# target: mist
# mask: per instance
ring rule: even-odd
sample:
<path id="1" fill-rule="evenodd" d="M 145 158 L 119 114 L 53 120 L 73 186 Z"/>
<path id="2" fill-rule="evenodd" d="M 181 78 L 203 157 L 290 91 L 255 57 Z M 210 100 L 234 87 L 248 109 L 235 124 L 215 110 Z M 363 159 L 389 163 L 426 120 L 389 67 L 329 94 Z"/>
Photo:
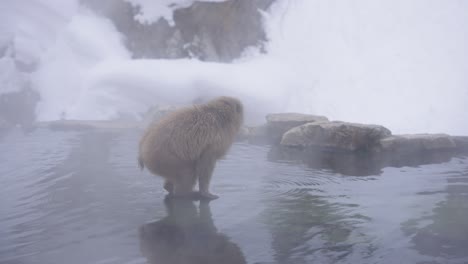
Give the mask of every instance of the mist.
<path id="1" fill-rule="evenodd" d="M 171 59 L 135 57 L 125 44 L 126 35 L 118 30 L 111 19 L 78 1 L 3 1 L 0 10 L 0 69 L 0 94 L 6 94 L 27 86 L 39 94 L 40 98 L 34 109 L 37 121 L 65 119 L 106 120 L 128 116 L 137 119 L 151 106 L 159 104 L 187 104 L 200 97 L 205 98 L 226 94 L 240 97 L 246 104 L 247 121 L 251 123 L 262 122 L 265 114 L 273 112 L 298 112 L 324 115 L 333 120 L 380 124 L 397 133 L 443 132 L 453 134 L 468 134 L 467 118 L 468 114 L 468 78 L 465 73 L 468 68 L 468 16 L 468 2 L 455 0 L 443 1 L 404 0 L 379 2 L 363 0 L 349 2 L 335 1 L 275 1 L 266 11 L 259 11 L 266 36 L 262 49 L 257 46 L 246 46 L 241 56 L 231 61 L 209 61 L 194 57 Z M 128 1 L 139 10 L 133 19 L 143 25 L 150 25 L 162 18 L 172 27 L 174 23 L 172 11 L 192 5 L 193 1 Z"/>
<path id="2" fill-rule="evenodd" d="M 111 263 L 271 263 L 397 263 L 468 263 L 468 63 L 468 1 L 456 0 L 94 0 L 0 0 L 0 241 L 0 263 L 56 264 Z M 181 106 L 200 104 L 221 95 L 238 97 L 242 103 L 198 105 L 174 114 Z M 204 188 L 207 184 L 220 199 L 209 201 Z M 245 123 L 237 125 L 243 114 Z"/>

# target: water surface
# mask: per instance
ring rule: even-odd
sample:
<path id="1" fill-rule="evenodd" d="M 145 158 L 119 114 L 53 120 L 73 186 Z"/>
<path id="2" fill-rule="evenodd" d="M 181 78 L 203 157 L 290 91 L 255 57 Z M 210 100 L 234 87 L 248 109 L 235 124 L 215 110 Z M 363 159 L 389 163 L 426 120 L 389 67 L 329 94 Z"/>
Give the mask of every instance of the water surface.
<path id="1" fill-rule="evenodd" d="M 0 263 L 28 264 L 43 263 L 252 263 L 468 263 L 468 158 L 456 157 L 444 163 L 414 167 L 386 168 L 376 171 L 375 175 L 357 176 L 344 175 L 334 168 L 308 167 L 297 162 L 270 160 L 269 147 L 236 143 L 226 158 L 218 163 L 213 179 L 213 192 L 222 197 L 210 203 L 165 201 L 162 180 L 138 169 L 136 160 L 137 144 L 141 132 L 54 131 L 38 129 L 27 132 L 16 130 L 3 133 L 0 138 Z"/>

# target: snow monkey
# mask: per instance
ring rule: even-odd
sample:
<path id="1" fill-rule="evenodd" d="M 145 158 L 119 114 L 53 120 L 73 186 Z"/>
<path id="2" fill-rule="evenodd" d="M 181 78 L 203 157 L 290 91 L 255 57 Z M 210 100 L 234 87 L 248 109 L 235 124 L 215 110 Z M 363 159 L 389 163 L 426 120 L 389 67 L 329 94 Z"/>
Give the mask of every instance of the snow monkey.
<path id="1" fill-rule="evenodd" d="M 222 96 L 202 104 L 198 104 L 181 109 L 167 115 L 158 122 L 152 124 L 148 127 L 140 141 L 138 161 L 141 169 L 147 168 L 152 173 L 165 179 L 164 188 L 168 191 L 170 196 L 179 197 L 192 197 L 196 195 L 202 199 L 215 199 L 219 196 L 210 193 L 209 188 L 211 177 L 217 160 L 224 156 L 232 144 L 243 122 L 243 106 L 239 99 Z M 198 179 L 199 193 L 192 191 Z"/>

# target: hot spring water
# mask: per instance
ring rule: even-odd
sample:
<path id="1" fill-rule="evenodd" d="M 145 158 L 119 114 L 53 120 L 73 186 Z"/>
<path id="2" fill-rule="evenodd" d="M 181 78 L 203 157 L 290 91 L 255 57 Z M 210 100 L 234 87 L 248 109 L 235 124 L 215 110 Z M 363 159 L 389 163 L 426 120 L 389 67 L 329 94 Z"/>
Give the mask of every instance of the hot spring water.
<path id="1" fill-rule="evenodd" d="M 138 138 L 142 132 L 67 132 L 38 129 L 25 134 L 17 130 L 2 135 L 0 141 L 0 166 L 2 191 L 0 195 L 0 263 L 175 263 L 167 255 L 189 256 L 193 254 L 221 259 L 233 259 L 239 261 L 219 263 L 264 263 L 380 263 L 467 263 L 468 227 L 466 221 L 468 214 L 468 158 L 460 157 L 438 164 L 415 167 L 385 168 L 375 175 L 355 176 L 341 174 L 332 168 L 322 169 L 285 161 L 272 161 L 268 159 L 270 147 L 235 143 L 228 156 L 218 164 L 213 177 L 213 192 L 219 194 L 220 198 L 205 205 L 196 202 L 176 203 L 166 207 L 163 201 L 165 196 L 161 179 L 139 170 L 136 160 Z"/>

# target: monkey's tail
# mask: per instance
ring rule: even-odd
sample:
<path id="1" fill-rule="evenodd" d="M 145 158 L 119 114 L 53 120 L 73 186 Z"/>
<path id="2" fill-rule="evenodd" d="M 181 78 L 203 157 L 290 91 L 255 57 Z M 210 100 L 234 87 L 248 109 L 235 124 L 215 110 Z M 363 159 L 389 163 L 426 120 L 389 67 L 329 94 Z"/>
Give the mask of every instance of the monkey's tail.
<path id="1" fill-rule="evenodd" d="M 141 156 L 139 156 L 138 159 L 138 163 L 141 170 L 144 170 L 144 165 L 143 160 Z"/>

